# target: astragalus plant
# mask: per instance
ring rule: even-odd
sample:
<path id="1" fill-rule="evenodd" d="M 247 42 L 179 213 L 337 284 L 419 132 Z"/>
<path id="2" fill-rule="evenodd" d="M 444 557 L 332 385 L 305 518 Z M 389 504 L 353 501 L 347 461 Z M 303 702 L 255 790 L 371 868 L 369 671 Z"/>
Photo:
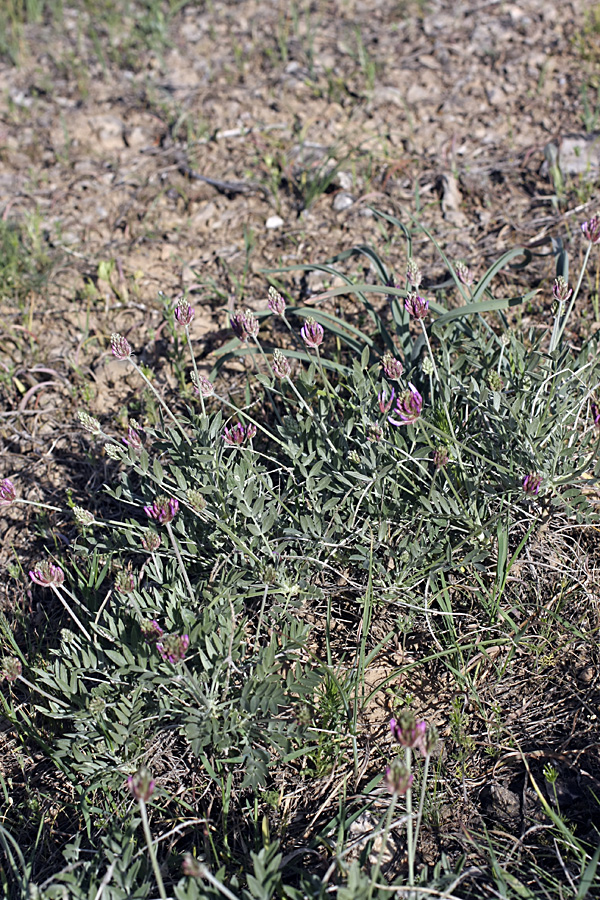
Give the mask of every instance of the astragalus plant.
<path id="1" fill-rule="evenodd" d="M 79 532 L 68 558 L 41 560 L 31 571 L 32 582 L 54 593 L 65 616 L 43 650 L 28 656 L 6 637 L 4 713 L 25 738 L 36 741 L 72 791 L 72 814 L 82 831 L 64 847 L 65 867 L 34 889 L 32 867 L 5 828 L 1 833 L 15 897 L 149 897 L 218 897 L 389 896 L 390 887 L 448 892 L 442 896 L 470 896 L 469 880 L 447 862 L 419 870 L 414 841 L 423 830 L 424 793 L 413 811 L 411 757 L 391 765 L 386 778 L 394 797 L 409 797 L 401 826 L 408 839 L 409 871 L 370 860 L 366 851 L 352 857 L 346 826 L 361 804 L 381 803 L 386 741 L 368 770 L 362 766 L 362 711 L 401 669 L 374 685 L 365 675 L 380 651 L 396 638 L 398 615 L 425 620 L 432 636 L 432 657 L 448 658 L 454 612 L 443 604 L 448 582 L 457 572 L 478 584 L 481 627 L 512 620 L 501 602 L 506 579 L 529 535 L 556 511 L 579 524 L 595 519 L 584 485 L 595 472 L 600 421 L 598 344 L 593 339 L 574 352 L 566 342 L 566 328 L 583 275 L 572 294 L 563 272 L 554 285 L 555 328 L 527 336 L 509 327 L 507 315 L 532 294 L 494 295 L 497 275 L 528 254 L 519 248 L 506 254 L 478 279 L 463 261 L 452 265 L 428 231 L 376 214 L 407 237 L 405 275 L 398 281 L 371 247 L 361 246 L 318 268 L 343 282 L 300 306 L 284 298 L 286 270 L 275 271 L 263 307 L 231 314 L 232 336 L 213 372 L 203 370 L 190 332 L 195 310 L 186 296 L 166 308 L 171 329 L 184 329 L 189 385 L 184 395 L 166 398 L 135 351 L 135 336 L 111 335 L 112 354 L 134 370 L 156 401 L 122 432 L 84 412 L 79 416 L 95 451 L 109 458 L 112 519 L 102 519 L 78 506 L 72 510 Z M 271 832 L 262 797 L 284 796 L 286 777 L 304 782 L 344 765 L 357 787 L 363 775 L 369 786 L 336 822 L 337 833 L 307 828 L 304 847 L 285 856 Z M 360 622 L 355 645 L 339 652 L 333 637 L 335 585 L 352 595 Z M 435 242 L 448 278 L 435 292 L 412 254 L 412 236 L 419 231 Z M 356 256 L 369 262 L 373 278 L 359 283 L 347 269 Z M 9 479 L 2 484 L 0 503 L 17 503 L 19 491 Z M 599 237 L 594 218 L 583 228 L 590 250 Z M 581 870 L 590 873 L 588 849 L 579 847 Z M 332 299 L 344 296 L 346 316 L 335 314 Z M 385 839 L 394 828 L 393 811 L 383 816 Z M 435 742 L 432 737 L 423 750 L 427 768 Z M 385 627 L 371 634 L 378 616 Z"/>

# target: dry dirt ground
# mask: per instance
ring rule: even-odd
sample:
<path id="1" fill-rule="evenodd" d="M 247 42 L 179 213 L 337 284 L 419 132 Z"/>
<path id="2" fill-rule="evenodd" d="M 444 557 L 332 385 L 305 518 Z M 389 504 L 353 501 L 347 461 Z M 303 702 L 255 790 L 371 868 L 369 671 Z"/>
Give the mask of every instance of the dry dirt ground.
<path id="1" fill-rule="evenodd" d="M 114 366 L 107 339 L 112 331 L 121 331 L 163 380 L 160 360 L 169 349 L 163 333 L 164 307 L 159 291 L 172 298 L 187 290 L 197 311 L 191 332 L 206 371 L 211 370 L 229 336 L 227 311 L 237 306 L 264 307 L 268 282 L 263 269 L 319 263 L 357 244 L 372 244 L 397 272 L 404 266 L 404 242 L 373 217 L 372 206 L 409 221 L 410 213 L 430 227 L 451 258 L 462 258 L 480 274 L 504 252 L 519 244 L 533 250 L 532 263 L 511 282 L 541 291 L 520 315 L 538 329 L 548 329 L 554 261 L 551 239 L 561 237 L 569 247 L 574 271 L 582 254 L 578 224 L 595 211 L 598 197 L 594 154 L 584 174 L 553 178 L 544 155 L 549 142 L 565 153 L 568 134 L 586 139 L 597 123 L 600 14 L 587 0 L 462 3 L 455 0 L 290 3 L 244 0 L 240 2 L 188 3 L 171 20 L 147 23 L 114 15 L 114 4 L 106 3 L 106 17 L 93 13 L 93 4 L 65 3 L 63 20 L 27 25 L 17 37 L 18 66 L 5 57 L 0 64 L 0 206 L 5 263 L 0 258 L 0 411 L 1 476 L 15 480 L 22 496 L 62 507 L 67 494 L 89 509 L 106 476 L 77 423 L 76 410 L 84 407 L 110 428 L 121 422 L 138 386 Z M 555 764 L 567 768 L 584 696 L 597 680 L 596 662 L 585 648 L 567 677 L 567 657 L 540 658 L 539 671 L 505 687 L 538 707 L 530 725 L 526 707 L 509 723 L 534 747 L 544 729 L 555 734 Z M 0 524 L 1 601 L 6 610 L 32 602 L 14 559 L 26 566 L 42 545 L 68 546 L 72 525 L 67 516 L 28 514 L 4 509 Z M 489 798 L 480 794 L 486 779 L 462 766 L 463 800 L 492 808 L 516 805 L 523 816 L 528 802 L 522 780 L 511 781 L 511 747 L 487 767 L 505 766 L 506 778 Z M 278 277 L 295 298 L 307 302 L 324 285 L 323 275 L 296 270 Z M 596 326 L 593 277 L 583 292 L 573 337 L 588 335 Z M 577 773 L 563 778 L 567 792 L 578 779 L 598 781 L 597 748 L 582 759 L 578 742 Z M 442 274 L 425 238 L 413 247 L 432 285 Z M 470 712 L 460 699 L 453 721 L 459 746 Z M 473 744 L 464 739 L 466 756 L 490 738 L 490 723 Z M 559 697 L 547 692 L 549 676 L 568 681 Z M 598 583 L 588 560 L 585 589 L 595 597 Z M 583 743 L 595 744 L 591 721 Z"/>
<path id="2" fill-rule="evenodd" d="M 449 0 L 349 3 L 190 3 L 155 35 L 146 21 L 84 12 L 94 4 L 66 4 L 63 21 L 28 26 L 18 35 L 19 65 L 0 63 L 0 209 L 5 243 L 15 227 L 34 262 L 5 271 L 0 288 L 3 476 L 17 477 L 39 500 L 72 485 L 79 501 L 86 481 L 73 480 L 83 449 L 71 411 L 81 404 L 105 421 L 118 414 L 129 390 L 107 356 L 107 335 L 117 329 L 153 358 L 160 347 L 163 306 L 157 291 L 172 297 L 187 289 L 198 311 L 192 334 L 208 369 L 228 335 L 226 310 L 238 305 L 265 306 L 265 268 L 317 263 L 360 243 L 371 243 L 393 266 L 403 266 L 403 242 L 374 219 L 370 205 L 403 216 L 418 214 L 454 258 L 463 258 L 480 273 L 504 251 L 522 243 L 536 253 L 526 279 L 543 290 L 525 314 L 540 312 L 539 327 L 548 328 L 549 287 L 553 273 L 550 238 L 577 235 L 579 221 L 594 207 L 595 182 L 587 176 L 568 177 L 559 202 L 543 156 L 546 145 L 594 126 L 595 66 L 600 58 L 600 26 L 584 0 L 556 4 L 533 0 L 465 4 Z M 324 284 L 320 273 L 292 272 L 280 278 L 297 299 L 306 300 Z M 3 555 L 8 558 L 18 534 L 3 532 Z M 581 324 L 595 328 L 588 296 Z M 433 285 L 439 272 L 432 263 L 426 279 Z M 426 254 L 425 239 L 413 252 Z M 196 175 L 220 181 L 216 187 Z"/>

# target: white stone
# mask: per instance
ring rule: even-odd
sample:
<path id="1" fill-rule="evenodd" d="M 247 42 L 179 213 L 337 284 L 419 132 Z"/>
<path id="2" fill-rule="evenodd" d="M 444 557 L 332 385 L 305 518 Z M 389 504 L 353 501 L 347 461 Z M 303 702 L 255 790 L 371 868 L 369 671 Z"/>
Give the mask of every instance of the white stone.
<path id="1" fill-rule="evenodd" d="M 273 215 L 267 219 L 265 224 L 267 229 L 272 230 L 280 228 L 284 225 L 284 221 L 281 217 L 277 215 Z"/>

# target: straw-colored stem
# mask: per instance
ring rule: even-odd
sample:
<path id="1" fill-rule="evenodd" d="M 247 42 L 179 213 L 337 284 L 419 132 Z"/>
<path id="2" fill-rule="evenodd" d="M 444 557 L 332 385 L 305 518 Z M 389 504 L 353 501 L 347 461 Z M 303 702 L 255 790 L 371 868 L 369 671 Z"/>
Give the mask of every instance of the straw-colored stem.
<path id="1" fill-rule="evenodd" d="M 150 858 L 161 900 L 167 900 L 167 896 L 155 852 L 149 825 L 145 801 L 140 798 L 139 805 L 143 829 Z"/>

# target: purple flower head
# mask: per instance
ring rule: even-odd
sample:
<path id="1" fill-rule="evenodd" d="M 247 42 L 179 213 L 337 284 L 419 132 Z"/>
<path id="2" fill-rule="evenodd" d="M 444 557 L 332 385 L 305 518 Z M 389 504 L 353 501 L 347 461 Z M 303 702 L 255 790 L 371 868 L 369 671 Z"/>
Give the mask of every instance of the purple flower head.
<path id="1" fill-rule="evenodd" d="M 323 341 L 324 334 L 322 326 L 312 317 L 308 317 L 302 327 L 300 332 L 305 345 L 310 348 L 316 349 Z"/>
<path id="2" fill-rule="evenodd" d="M 133 573 L 129 571 L 119 571 L 115 577 L 115 589 L 120 593 L 124 593 L 126 594 L 132 592 L 135 588 L 135 578 Z"/>
<path id="3" fill-rule="evenodd" d="M 417 721 L 414 712 L 406 708 L 400 713 L 399 718 L 390 720 L 390 728 L 393 738 L 403 746 L 411 748 L 417 748 L 424 752 L 423 743 L 427 728 L 427 723 L 423 720 Z"/>
<path id="4" fill-rule="evenodd" d="M 409 258 L 407 262 L 407 267 L 406 276 L 409 283 L 413 288 L 417 289 L 421 283 L 422 279 L 422 273 L 417 263 L 413 258 Z"/>
<path id="5" fill-rule="evenodd" d="M 429 307 L 429 301 L 426 299 L 420 296 L 415 292 L 409 292 L 405 299 L 405 308 L 411 317 L 417 319 L 423 319 L 427 316 Z"/>
<path id="6" fill-rule="evenodd" d="M 37 584 L 46 587 L 64 584 L 64 573 L 60 566 L 56 565 L 49 560 L 45 560 L 35 564 L 33 569 L 29 573 L 31 580 Z"/>
<path id="7" fill-rule="evenodd" d="M 466 286 L 471 286 L 474 282 L 474 276 L 472 270 L 462 261 L 456 261 L 455 266 L 455 270 L 459 281 Z"/>
<path id="8" fill-rule="evenodd" d="M 16 498 L 16 490 L 14 485 L 10 479 L 6 478 L 0 482 L 0 506 L 10 505 Z"/>
<path id="9" fill-rule="evenodd" d="M 212 396 L 214 393 L 214 386 L 206 376 L 199 374 L 197 377 L 194 372 L 191 377 L 195 392 L 205 398 Z"/>
<path id="10" fill-rule="evenodd" d="M 573 291 L 568 285 L 567 280 L 562 276 L 560 276 L 555 279 L 552 291 L 554 299 L 560 303 L 562 303 L 570 299 Z"/>
<path id="11" fill-rule="evenodd" d="M 159 534 L 151 529 L 149 528 L 144 531 L 140 541 L 142 548 L 148 552 L 155 552 L 159 547 L 161 543 L 161 538 Z"/>
<path id="12" fill-rule="evenodd" d="M 600 242 L 600 213 L 596 213 L 589 221 L 583 223 L 580 227 L 585 238 L 593 244 Z"/>
<path id="13" fill-rule="evenodd" d="M 396 403 L 396 407 L 393 412 L 400 420 L 388 416 L 388 421 L 395 426 L 400 426 L 415 422 L 421 414 L 423 403 L 423 398 L 416 388 L 409 382 L 409 389 L 398 396 Z"/>
<path id="14" fill-rule="evenodd" d="M 155 781 L 152 777 L 150 772 L 145 766 L 141 766 L 135 774 L 128 777 L 127 782 L 128 789 L 136 799 L 146 802 L 151 798 L 155 788 Z"/>
<path id="15" fill-rule="evenodd" d="M 129 425 L 128 430 L 127 437 L 122 438 L 123 443 L 134 450 L 135 453 L 139 454 L 143 448 L 142 438 L 132 425 Z"/>
<path id="16" fill-rule="evenodd" d="M 282 295 L 271 285 L 268 292 L 268 307 L 275 315 L 283 316 L 286 308 L 286 304 Z"/>
<path id="17" fill-rule="evenodd" d="M 274 374 L 281 379 L 289 378 L 291 373 L 291 367 L 289 362 L 280 349 L 276 349 L 273 354 L 272 366 Z"/>
<path id="18" fill-rule="evenodd" d="M 525 493 L 531 495 L 536 495 L 538 494 L 543 481 L 542 476 L 536 473 L 530 473 L 524 477 L 522 488 Z"/>
<path id="19" fill-rule="evenodd" d="M 195 311 L 186 298 L 183 296 L 176 301 L 177 305 L 175 309 L 175 317 L 180 324 L 186 327 L 190 325 L 193 320 L 195 315 Z"/>
<path id="20" fill-rule="evenodd" d="M 230 428 L 225 428 L 223 434 L 223 440 L 230 446 L 238 446 L 251 439 L 256 435 L 256 426 L 250 423 L 246 428 L 242 423 L 238 422 Z"/>
<path id="21" fill-rule="evenodd" d="M 167 524 L 171 522 L 177 513 L 179 508 L 179 503 L 177 499 L 173 498 L 169 498 L 163 495 L 159 495 L 155 499 L 152 504 L 144 506 L 144 510 L 149 517 L 155 520 L 160 524 Z"/>
<path id="22" fill-rule="evenodd" d="M 0 678 L 2 678 L 9 682 L 14 682 L 22 673 L 22 663 L 15 657 L 7 657 L 2 660 L 2 663 L 0 669 Z"/>
<path id="23" fill-rule="evenodd" d="M 387 351 L 382 358 L 381 363 L 385 375 L 391 380 L 399 380 L 399 379 L 403 373 L 403 366 L 402 362 L 393 356 L 390 351 Z"/>
<path id="24" fill-rule="evenodd" d="M 124 360 L 130 358 L 132 353 L 132 349 L 131 346 L 125 337 L 117 333 L 113 333 L 111 336 L 111 347 L 113 355 L 120 360 Z"/>
<path id="25" fill-rule="evenodd" d="M 146 619 L 141 622 L 140 626 L 142 635 L 145 640 L 150 643 L 154 643 L 164 636 L 164 631 L 155 619 L 151 620 Z"/>
<path id="26" fill-rule="evenodd" d="M 404 796 L 411 787 L 413 783 L 413 776 L 405 764 L 400 759 L 396 759 L 391 765 L 386 768 L 385 775 L 385 781 L 390 793 Z"/>
<path id="27" fill-rule="evenodd" d="M 378 402 L 379 408 L 382 414 L 387 414 L 391 408 L 394 400 L 395 394 L 395 390 L 393 387 L 389 399 L 384 388 L 378 395 Z"/>
<path id="28" fill-rule="evenodd" d="M 190 640 L 187 634 L 180 635 L 174 634 L 168 634 L 163 637 L 156 643 L 156 647 L 162 659 L 173 664 L 184 660 L 185 654 L 189 646 Z"/>
<path id="29" fill-rule="evenodd" d="M 592 400 L 591 405 L 591 413 L 596 427 L 600 427 L 600 408 L 596 402 Z"/>
<path id="30" fill-rule="evenodd" d="M 252 311 L 247 309 L 243 312 L 239 312 L 230 316 L 230 321 L 232 329 L 240 341 L 247 341 L 249 337 L 256 337 L 259 330 L 259 323 L 257 318 Z"/>

